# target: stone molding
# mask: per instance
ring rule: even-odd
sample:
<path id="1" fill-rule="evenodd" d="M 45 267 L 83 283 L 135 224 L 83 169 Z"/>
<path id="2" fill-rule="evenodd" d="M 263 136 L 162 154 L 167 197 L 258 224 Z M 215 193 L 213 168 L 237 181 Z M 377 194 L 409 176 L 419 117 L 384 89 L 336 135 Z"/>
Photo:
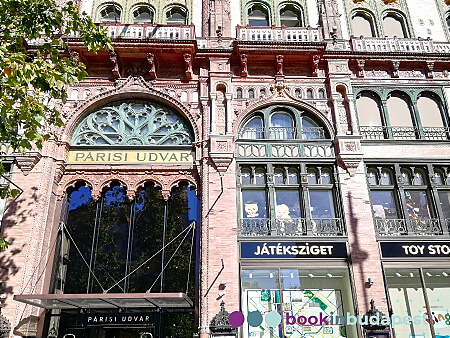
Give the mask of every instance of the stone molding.
<path id="1" fill-rule="evenodd" d="M 16 156 L 15 161 L 15 162 L 17 166 L 22 172 L 26 177 L 30 172 L 40 160 L 42 156 L 41 153 L 37 152 L 29 152 L 25 154 L 13 154 Z"/>

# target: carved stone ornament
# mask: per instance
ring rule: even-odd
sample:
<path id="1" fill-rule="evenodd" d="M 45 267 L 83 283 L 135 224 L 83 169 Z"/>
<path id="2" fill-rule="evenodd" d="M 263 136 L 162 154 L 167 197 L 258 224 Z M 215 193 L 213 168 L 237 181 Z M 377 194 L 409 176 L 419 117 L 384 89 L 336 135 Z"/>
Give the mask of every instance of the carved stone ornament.
<path id="1" fill-rule="evenodd" d="M 225 309 L 225 304 L 223 300 L 220 305 L 220 311 L 215 315 L 211 321 L 210 328 L 211 332 L 216 333 L 230 333 L 235 331 L 235 328 L 231 326 L 228 320 L 229 314 Z"/>
<path id="2" fill-rule="evenodd" d="M 285 97 L 286 95 L 286 90 L 290 87 L 285 84 L 281 82 L 277 82 L 276 84 L 271 85 L 270 89 L 271 93 L 272 91 L 273 97 Z"/>
<path id="3" fill-rule="evenodd" d="M 221 175 L 227 171 L 232 161 L 234 156 L 233 153 L 210 153 L 210 158 L 217 170 Z"/>
<path id="4" fill-rule="evenodd" d="M 366 314 L 364 316 L 363 322 L 369 324 L 363 325 L 362 325 L 365 330 L 368 331 L 373 332 L 385 330 L 389 330 L 389 326 L 387 325 L 382 325 L 377 319 L 377 324 L 371 324 L 370 318 L 383 318 L 385 315 L 381 312 L 375 307 L 375 301 L 371 298 L 370 304 L 370 308 Z M 366 316 L 369 319 L 365 320 Z"/>
<path id="5" fill-rule="evenodd" d="M 155 61 L 155 57 L 153 53 L 149 52 L 148 54 L 147 52 L 147 61 L 150 69 L 149 70 L 149 74 L 151 79 L 156 79 Z"/>
<path id="6" fill-rule="evenodd" d="M 241 64 L 241 76 L 243 77 L 247 77 L 248 73 L 247 66 L 247 54 L 241 54 L 240 62 Z"/>
<path id="7" fill-rule="evenodd" d="M 116 53 L 112 51 L 109 51 L 109 55 L 112 66 L 112 71 L 114 78 L 118 79 L 119 78 L 120 78 L 119 66 L 118 61 L 118 57 Z"/>
<path id="8" fill-rule="evenodd" d="M 445 0 L 445 4 L 448 5 L 450 5 L 450 0 Z"/>
<path id="9" fill-rule="evenodd" d="M 38 163 L 42 156 L 40 153 L 36 152 L 30 152 L 23 155 L 17 155 L 16 158 L 16 164 L 18 168 L 22 171 L 26 177 L 29 173 L 35 166 Z"/>
<path id="10" fill-rule="evenodd" d="M 185 53 L 183 57 L 184 57 L 185 71 L 186 77 L 188 80 L 192 79 L 192 55 L 189 53 Z"/>
<path id="11" fill-rule="evenodd" d="M 8 337 L 11 330 L 11 326 L 9 320 L 4 316 L 0 313 L 0 337 Z"/>

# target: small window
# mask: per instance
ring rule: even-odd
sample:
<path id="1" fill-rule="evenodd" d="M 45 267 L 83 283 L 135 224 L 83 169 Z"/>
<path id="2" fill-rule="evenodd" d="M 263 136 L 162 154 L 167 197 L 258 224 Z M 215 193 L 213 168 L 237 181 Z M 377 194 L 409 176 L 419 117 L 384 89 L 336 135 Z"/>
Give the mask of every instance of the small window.
<path id="1" fill-rule="evenodd" d="M 390 171 L 386 169 L 383 169 L 381 170 L 380 185 L 392 185 L 393 183 L 392 179 L 392 175 Z"/>
<path id="2" fill-rule="evenodd" d="M 121 9 L 117 6 L 112 4 L 106 6 L 102 9 L 100 13 L 101 15 L 101 21 L 104 22 L 120 22 L 121 13 Z"/>
<path id="3" fill-rule="evenodd" d="M 367 178 L 369 185 L 374 186 L 378 184 L 377 175 L 377 171 L 374 169 L 369 169 L 367 173 Z"/>
<path id="4" fill-rule="evenodd" d="M 308 184 L 317 184 L 318 182 L 318 178 L 317 171 L 314 169 L 308 169 L 307 174 L 307 180 Z"/>
<path id="5" fill-rule="evenodd" d="M 448 16 L 447 16 L 446 20 L 447 28 L 450 32 L 450 15 Z"/>
<path id="6" fill-rule="evenodd" d="M 301 90 L 299 89 L 295 89 L 295 93 L 294 91 L 295 97 L 300 98 L 302 97 L 301 92 Z"/>
<path id="7" fill-rule="evenodd" d="M 265 170 L 263 169 L 256 169 L 255 172 L 255 180 L 254 178 L 255 184 L 257 184 L 261 185 L 265 184 Z"/>
<path id="8" fill-rule="evenodd" d="M 148 6 L 139 6 L 133 11 L 134 23 L 153 23 L 154 14 L 152 9 Z"/>
<path id="9" fill-rule="evenodd" d="M 236 94 L 236 98 L 238 99 L 242 99 L 242 89 L 237 89 Z"/>
<path id="10" fill-rule="evenodd" d="M 312 99 L 313 97 L 313 91 L 312 89 L 308 89 L 307 92 L 307 99 Z"/>
<path id="11" fill-rule="evenodd" d="M 254 91 L 255 90 L 252 89 L 248 90 L 248 95 L 249 99 L 253 99 L 255 96 Z"/>
<path id="12" fill-rule="evenodd" d="M 327 169 L 322 169 L 321 172 L 321 184 L 331 184 L 332 182 L 332 178 L 331 171 Z"/>
<path id="13" fill-rule="evenodd" d="M 413 185 L 425 185 L 424 174 L 422 170 L 418 170 L 416 169 L 414 174 Z"/>
<path id="14" fill-rule="evenodd" d="M 288 184 L 293 185 L 294 185 L 298 184 L 299 180 L 298 179 L 298 174 L 297 170 L 293 169 L 289 169 L 288 172 Z"/>
<path id="15" fill-rule="evenodd" d="M 401 175 L 402 183 L 408 185 L 412 184 L 411 183 L 411 176 L 409 172 L 410 171 L 406 169 L 402 169 L 401 171 Z"/>
<path id="16" fill-rule="evenodd" d="M 269 17 L 267 9 L 260 4 L 255 4 L 249 8 L 248 11 L 248 21 L 250 26 L 255 26 L 268 27 L 269 25 Z"/>
<path id="17" fill-rule="evenodd" d="M 266 91 L 264 88 L 260 90 L 260 95 L 261 97 L 265 97 L 266 95 Z"/>
<path id="18" fill-rule="evenodd" d="M 187 14 L 185 9 L 181 7 L 175 6 L 166 12 L 166 24 L 171 25 L 175 25 L 186 24 Z"/>
<path id="19" fill-rule="evenodd" d="M 283 185 L 285 183 L 284 176 L 284 170 L 282 169 L 275 169 L 274 172 L 274 184 L 281 185 Z"/>
<path id="20" fill-rule="evenodd" d="M 257 116 L 248 121 L 245 125 L 241 132 L 241 137 L 245 139 L 263 139 L 264 137 L 263 121 L 261 117 Z"/>
<path id="21" fill-rule="evenodd" d="M 325 97 L 325 93 L 323 89 L 320 89 L 318 93 L 319 97 L 319 99 L 324 99 Z"/>
<path id="22" fill-rule="evenodd" d="M 251 173 L 250 169 L 246 168 L 242 169 L 241 170 L 241 184 L 245 185 L 250 184 L 251 184 Z"/>
<path id="23" fill-rule="evenodd" d="M 444 172 L 440 169 L 434 169 L 434 183 L 438 185 L 444 185 L 445 180 L 444 179 Z"/>

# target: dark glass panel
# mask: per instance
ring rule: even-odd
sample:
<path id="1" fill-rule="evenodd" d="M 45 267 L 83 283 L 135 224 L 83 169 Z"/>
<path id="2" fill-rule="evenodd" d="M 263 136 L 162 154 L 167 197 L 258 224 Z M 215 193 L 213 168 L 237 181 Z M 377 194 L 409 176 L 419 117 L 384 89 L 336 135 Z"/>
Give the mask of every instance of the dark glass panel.
<path id="1" fill-rule="evenodd" d="M 332 191 L 309 191 L 310 202 L 311 216 L 313 218 L 335 218 L 334 204 L 333 200 Z"/>
<path id="2" fill-rule="evenodd" d="M 396 219 L 398 218 L 397 210 L 394 198 L 393 191 L 371 191 L 370 193 L 372 204 L 373 213 L 375 218 L 379 218 L 383 219 L 387 218 Z"/>

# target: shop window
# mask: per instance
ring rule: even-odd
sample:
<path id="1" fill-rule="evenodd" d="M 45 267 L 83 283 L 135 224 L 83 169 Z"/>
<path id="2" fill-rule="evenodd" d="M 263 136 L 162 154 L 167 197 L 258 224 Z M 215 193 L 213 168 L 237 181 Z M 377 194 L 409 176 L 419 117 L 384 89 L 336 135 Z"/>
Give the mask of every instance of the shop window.
<path id="1" fill-rule="evenodd" d="M 99 19 L 103 22 L 120 22 L 121 14 L 121 10 L 118 6 L 110 4 L 102 8 L 100 12 L 101 19 Z"/>
<path id="2" fill-rule="evenodd" d="M 389 14 L 383 18 L 383 27 L 385 36 L 389 37 L 393 37 L 404 38 L 406 37 L 404 24 L 403 19 L 395 14 Z"/>
<path id="3" fill-rule="evenodd" d="M 375 37 L 373 26 L 373 21 L 371 17 L 370 17 L 365 13 L 356 13 L 352 18 L 352 29 L 353 35 L 359 37 L 359 36 L 368 37 Z"/>
<path id="4" fill-rule="evenodd" d="M 323 335 L 324 325 L 302 325 L 286 318 L 304 316 L 308 318 L 319 316 L 319 312 L 324 312 L 328 315 L 338 316 L 353 315 L 354 309 L 348 272 L 345 268 L 323 269 L 280 268 L 251 269 L 243 268 L 241 272 L 242 308 L 243 313 L 253 313 L 257 311 L 263 314 L 263 322 L 257 327 L 250 326 L 247 322 L 242 328 L 244 337 L 260 337 L 268 335 L 272 337 L 281 337 L 284 331 L 288 337 L 291 333 L 300 336 L 308 336 Z M 329 334 L 333 333 L 337 336 L 350 337 L 357 337 L 355 324 L 347 326 L 340 320 L 334 320 L 332 324 L 326 326 Z M 284 314 L 281 318 L 281 323 L 276 327 L 272 327 L 267 323 L 264 314 L 273 310 Z"/>
<path id="5" fill-rule="evenodd" d="M 302 27 L 304 26 L 302 18 L 302 9 L 297 6 L 296 6 L 289 4 L 290 5 L 285 5 L 280 11 L 280 21 L 281 25 L 283 25 L 287 27 Z"/>
<path id="6" fill-rule="evenodd" d="M 248 121 L 244 123 L 239 133 L 240 137 L 250 139 L 289 139 L 318 140 L 325 139 L 329 137 L 323 124 L 316 119 L 312 115 L 292 107 L 282 106 L 272 106 L 263 109 L 257 112 L 258 115 L 249 119 Z M 300 121 L 299 126 L 293 121 Z"/>
<path id="7" fill-rule="evenodd" d="M 236 98 L 238 99 L 242 99 L 243 95 L 242 97 L 242 89 L 237 89 L 236 94 Z"/>
<path id="8" fill-rule="evenodd" d="M 152 9 L 148 6 L 142 6 L 142 5 L 133 10 L 134 23 L 153 23 L 154 13 Z"/>
<path id="9" fill-rule="evenodd" d="M 268 9 L 261 4 L 258 3 L 254 3 L 248 10 L 248 22 L 250 26 L 254 26 L 267 27 L 269 26 L 269 14 Z"/>
<path id="10" fill-rule="evenodd" d="M 242 216 L 240 234 L 244 236 L 265 235 L 301 236 L 308 235 L 334 235 L 339 236 L 343 234 L 342 222 L 335 211 L 336 191 L 331 167 L 306 167 L 304 175 L 308 178 L 306 182 L 300 183 L 299 178 L 301 174 L 298 166 L 269 166 L 265 168 L 244 166 L 240 166 L 241 187 L 241 203 Z M 269 170 L 261 174 L 261 178 L 273 177 L 273 188 L 269 188 L 263 179 L 258 180 L 258 171 Z"/>
<path id="11" fill-rule="evenodd" d="M 429 176 L 425 168 L 417 167 L 406 167 L 394 166 L 394 168 L 376 167 L 368 167 L 367 173 L 370 189 L 371 200 L 377 235 L 389 236 L 408 235 L 441 235 L 447 227 L 445 218 L 448 213 L 447 208 L 448 200 L 445 191 L 446 187 L 442 186 L 441 202 L 434 203 L 431 197 L 436 194 L 433 189 L 441 190 L 441 187 L 437 188 L 430 187 Z M 397 181 L 393 179 L 394 171 L 399 180 Z"/>
<path id="12" fill-rule="evenodd" d="M 166 24 L 171 25 L 175 25 L 186 24 L 187 22 L 187 10 L 183 7 L 178 6 L 174 6 L 169 9 L 166 13 Z"/>

